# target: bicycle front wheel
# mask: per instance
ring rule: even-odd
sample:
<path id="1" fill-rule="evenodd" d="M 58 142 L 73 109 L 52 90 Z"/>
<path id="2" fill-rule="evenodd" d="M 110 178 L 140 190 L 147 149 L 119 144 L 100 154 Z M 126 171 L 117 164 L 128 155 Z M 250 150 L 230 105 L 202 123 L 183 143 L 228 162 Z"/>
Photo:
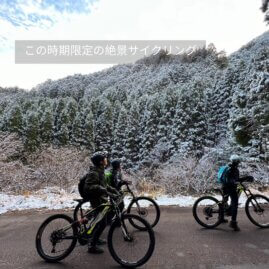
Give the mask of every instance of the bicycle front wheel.
<path id="1" fill-rule="evenodd" d="M 138 215 L 143 218 L 150 224 L 152 228 L 156 226 L 159 221 L 160 217 L 160 209 L 157 203 L 152 199 L 148 197 L 139 197 L 132 200 L 127 209 L 127 213 L 130 214 L 134 214 Z M 131 222 L 135 228 L 142 230 L 143 230 L 144 226 L 140 227 L 138 222 Z"/>
<path id="2" fill-rule="evenodd" d="M 119 226 L 119 221 L 114 221 L 109 231 L 108 238 L 108 247 L 111 254 L 115 261 L 121 265 L 125 267 L 131 268 L 141 266 L 149 260 L 153 253 L 155 245 L 155 238 L 154 233 L 151 227 L 146 220 L 136 215 L 128 214 L 123 214 Z M 132 222 L 138 223 L 137 224 L 144 229 L 142 230 L 138 230 L 133 227 Z"/>
<path id="3" fill-rule="evenodd" d="M 221 220 L 223 213 L 220 202 L 215 198 L 210 196 L 205 196 L 200 198 L 194 203 L 192 211 L 193 211 L 193 215 L 196 221 L 202 226 L 206 228 L 214 228 L 218 226 L 221 222 Z"/>
<path id="4" fill-rule="evenodd" d="M 269 228 L 269 200 L 266 196 L 260 195 L 252 195 L 252 196 L 248 198 L 245 208 L 246 214 L 250 221 L 255 225 L 262 228 Z"/>
<path id="5" fill-rule="evenodd" d="M 58 214 L 50 217 L 43 222 L 38 231 L 36 237 L 36 248 L 38 253 L 45 261 L 50 262 L 57 262 L 63 259 L 69 255 L 76 246 L 77 239 L 76 234 L 77 236 L 77 230 L 75 225 L 73 225 L 73 219 L 66 215 L 62 214 Z"/>

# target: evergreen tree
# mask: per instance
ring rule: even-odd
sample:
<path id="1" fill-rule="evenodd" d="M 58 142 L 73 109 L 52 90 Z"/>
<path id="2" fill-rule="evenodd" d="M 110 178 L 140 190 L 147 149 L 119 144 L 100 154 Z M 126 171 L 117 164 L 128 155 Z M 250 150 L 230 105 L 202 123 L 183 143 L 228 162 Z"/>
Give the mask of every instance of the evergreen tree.
<path id="1" fill-rule="evenodd" d="M 94 151 L 96 151 L 95 145 L 94 143 L 95 139 L 95 135 L 94 131 L 95 127 L 95 124 L 93 115 L 91 111 L 88 112 L 86 117 L 84 126 L 82 135 L 83 139 L 83 140 L 82 144 L 86 146 L 87 149 Z"/>
<path id="2" fill-rule="evenodd" d="M 52 142 L 53 134 L 53 126 L 54 122 L 53 113 L 53 108 L 52 103 L 48 100 L 46 100 L 40 104 L 39 107 L 38 113 L 39 115 L 39 122 L 40 138 L 43 142 L 47 143 L 51 143 Z"/>
<path id="3" fill-rule="evenodd" d="M 109 152 L 111 151 L 112 142 L 113 140 L 112 135 L 113 125 L 112 112 L 112 108 L 111 103 L 107 100 L 99 104 L 103 107 L 99 108 L 99 112 L 101 112 L 97 118 L 95 124 L 94 134 L 95 134 L 95 143 L 96 150 L 100 150 L 104 151 L 105 150 Z"/>
<path id="4" fill-rule="evenodd" d="M 127 118 L 127 113 L 124 107 L 122 107 L 118 119 L 118 123 L 117 121 L 115 128 L 114 126 L 113 135 L 114 139 L 113 140 L 114 142 L 112 146 L 112 157 L 115 158 L 122 158 L 125 162 L 126 158 L 126 153 L 125 149 L 127 136 L 126 128 Z"/>
<path id="5" fill-rule="evenodd" d="M 27 151 L 33 151 L 39 147 L 40 143 L 39 130 L 39 126 L 38 115 L 36 111 L 29 111 L 26 115 L 24 121 L 24 131 L 23 129 L 24 141 L 25 147 Z"/>
<path id="6" fill-rule="evenodd" d="M 7 112 L 4 118 L 5 123 L 4 126 L 4 130 L 11 132 L 16 132 L 20 134 L 22 133 L 23 125 L 23 118 L 20 104 L 16 104 L 12 106 L 11 107 Z"/>
<path id="7" fill-rule="evenodd" d="M 131 167 L 138 162 L 138 157 L 140 141 L 139 132 L 139 108 L 136 101 L 134 101 L 130 109 L 129 116 L 128 114 L 125 130 L 126 138 L 125 151 L 126 163 L 126 167 Z"/>

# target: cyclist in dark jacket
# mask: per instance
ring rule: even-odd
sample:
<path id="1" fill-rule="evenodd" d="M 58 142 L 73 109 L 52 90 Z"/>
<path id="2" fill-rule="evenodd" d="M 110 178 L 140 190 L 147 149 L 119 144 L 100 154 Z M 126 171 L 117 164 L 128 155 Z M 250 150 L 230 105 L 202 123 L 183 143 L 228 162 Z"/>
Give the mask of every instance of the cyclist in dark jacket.
<path id="1" fill-rule="evenodd" d="M 228 195 L 231 199 L 231 217 L 232 215 L 231 221 L 229 226 L 236 231 L 240 231 L 240 229 L 238 226 L 237 221 L 238 201 L 237 183 L 240 181 L 239 175 L 239 171 L 238 166 L 241 160 L 241 158 L 240 157 L 236 155 L 232 155 L 230 159 L 229 170 L 227 173 L 227 183 L 223 184 L 223 191 L 224 195 Z M 223 219 L 223 222 L 227 222 L 227 220 Z"/>
<path id="2" fill-rule="evenodd" d="M 97 207 L 104 203 L 108 202 L 108 196 L 115 197 L 119 194 L 116 189 L 109 186 L 106 187 L 105 179 L 104 174 L 104 170 L 107 165 L 107 158 L 105 153 L 101 152 L 97 152 L 92 156 L 91 160 L 95 167 L 91 167 L 89 172 L 86 176 L 84 187 L 84 191 L 85 195 L 90 202 L 93 208 Z M 89 240 L 88 249 L 88 253 L 102 253 L 105 251 L 96 245 L 106 244 L 106 241 L 99 238 L 106 226 L 108 221 L 113 218 L 114 213 L 110 212 L 98 223 L 94 229 L 91 240 Z M 101 206 L 100 211 L 104 210 Z"/>

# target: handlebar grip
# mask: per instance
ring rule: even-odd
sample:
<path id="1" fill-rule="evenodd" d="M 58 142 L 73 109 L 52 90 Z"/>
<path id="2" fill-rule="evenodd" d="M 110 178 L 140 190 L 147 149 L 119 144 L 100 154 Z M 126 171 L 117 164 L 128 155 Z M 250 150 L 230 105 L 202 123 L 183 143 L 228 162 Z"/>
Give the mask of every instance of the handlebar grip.
<path id="1" fill-rule="evenodd" d="M 253 182 L 254 181 L 254 177 L 250 176 L 246 176 L 241 178 L 240 177 L 240 182 Z"/>

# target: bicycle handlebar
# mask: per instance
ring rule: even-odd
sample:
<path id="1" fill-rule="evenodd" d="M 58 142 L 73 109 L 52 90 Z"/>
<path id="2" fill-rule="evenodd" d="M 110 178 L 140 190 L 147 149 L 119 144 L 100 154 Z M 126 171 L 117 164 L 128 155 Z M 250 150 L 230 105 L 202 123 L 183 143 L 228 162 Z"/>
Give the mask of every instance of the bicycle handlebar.
<path id="1" fill-rule="evenodd" d="M 251 176 L 245 176 L 241 178 L 240 179 L 238 182 L 240 183 L 247 182 L 251 183 L 254 182 L 254 178 Z"/>

